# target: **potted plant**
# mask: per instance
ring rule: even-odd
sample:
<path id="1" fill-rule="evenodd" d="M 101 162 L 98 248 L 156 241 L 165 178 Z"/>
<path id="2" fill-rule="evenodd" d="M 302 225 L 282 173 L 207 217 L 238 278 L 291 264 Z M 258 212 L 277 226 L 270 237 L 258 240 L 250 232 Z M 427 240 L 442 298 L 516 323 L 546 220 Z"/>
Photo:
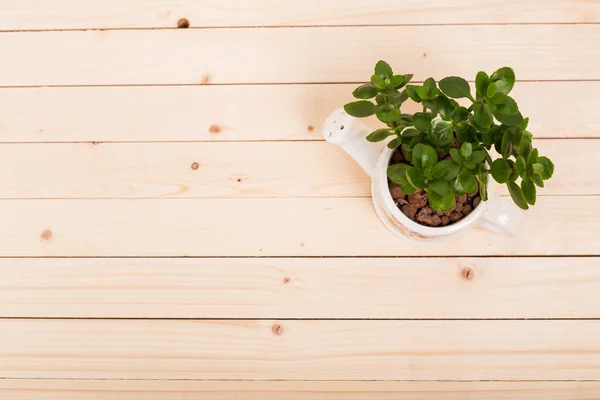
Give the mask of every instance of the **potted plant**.
<path id="1" fill-rule="evenodd" d="M 506 184 L 513 202 L 523 210 L 536 203 L 536 186 L 541 187 L 553 174 L 554 166 L 550 159 L 539 155 L 538 150 L 532 146 L 532 134 L 527 130 L 528 118 L 523 118 L 514 99 L 509 95 L 515 83 L 515 74 L 511 68 L 503 67 L 489 75 L 482 71 L 476 75 L 474 93 L 468 81 L 460 77 L 452 76 L 441 79 L 438 84 L 431 76 L 420 85 L 409 84 L 413 75 L 395 75 L 387 62 L 379 61 L 369 82 L 356 88 L 352 94 L 359 100 L 346 104 L 343 111 L 332 114 L 324 128 L 326 140 L 340 145 L 364 166 L 370 163 L 371 175 L 376 178 L 375 155 L 383 157 L 380 168 L 385 168 L 387 188 L 395 206 L 408 218 L 419 225 L 438 229 L 461 223 L 482 204 L 489 200 L 489 174 L 497 183 Z M 347 115 L 360 119 L 374 115 L 386 126 L 366 134 L 366 140 L 373 143 L 388 141 L 386 152 L 377 147 L 367 150 L 354 140 L 360 130 L 364 141 L 364 126 L 358 129 Z M 402 105 L 409 99 L 422 105 L 422 111 L 411 114 L 401 112 Z M 355 134 L 340 133 L 346 128 L 338 123 L 345 119 L 348 130 L 354 125 Z M 501 218 L 488 215 L 488 220 L 499 225 Z M 490 152 L 493 147 L 500 156 L 493 161 Z M 384 207 L 376 204 L 380 218 Z M 407 221 L 395 221 L 405 227 Z"/>

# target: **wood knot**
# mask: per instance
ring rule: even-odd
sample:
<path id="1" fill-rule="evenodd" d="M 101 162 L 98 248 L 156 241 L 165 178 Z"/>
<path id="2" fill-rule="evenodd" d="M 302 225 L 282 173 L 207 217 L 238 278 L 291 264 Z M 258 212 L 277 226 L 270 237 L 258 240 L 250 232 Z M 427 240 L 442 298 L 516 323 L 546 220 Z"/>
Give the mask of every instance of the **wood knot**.
<path id="1" fill-rule="evenodd" d="M 212 124 L 209 128 L 209 132 L 215 134 L 221 133 L 222 129 L 219 125 L 215 124 Z"/>
<path id="2" fill-rule="evenodd" d="M 288 277 L 284 277 L 283 282 L 284 284 L 288 284 L 291 280 L 292 279 Z"/>
<path id="3" fill-rule="evenodd" d="M 463 279 L 468 280 L 472 280 L 474 277 L 474 272 L 471 268 L 467 267 L 466 267 L 461 270 L 461 275 Z"/>
<path id="4" fill-rule="evenodd" d="M 314 131 L 314 127 L 312 125 L 308 125 L 308 126 L 307 128 L 308 132 L 312 132 Z"/>
<path id="5" fill-rule="evenodd" d="M 273 334 L 277 336 L 281 336 L 283 333 L 283 328 L 280 324 L 276 323 L 274 324 L 273 324 L 271 329 Z"/>
<path id="6" fill-rule="evenodd" d="M 41 240 L 46 241 L 48 241 L 52 239 L 53 234 L 51 230 L 47 229 L 43 231 L 40 236 Z"/>
<path id="7" fill-rule="evenodd" d="M 209 74 L 205 74 L 202 76 L 201 83 L 203 84 L 207 84 L 211 82 L 211 78 Z"/>
<path id="8" fill-rule="evenodd" d="M 197 170 L 199 168 L 199 164 L 198 162 L 194 162 L 191 164 L 191 168 L 194 170 Z"/>
<path id="9" fill-rule="evenodd" d="M 423 58 L 427 58 L 428 57 L 428 53 L 427 52 L 423 52 L 422 56 Z"/>
<path id="10" fill-rule="evenodd" d="M 185 18 L 182 18 L 178 20 L 177 24 L 177 28 L 179 28 L 184 29 L 189 27 L 190 25 L 189 20 Z"/>

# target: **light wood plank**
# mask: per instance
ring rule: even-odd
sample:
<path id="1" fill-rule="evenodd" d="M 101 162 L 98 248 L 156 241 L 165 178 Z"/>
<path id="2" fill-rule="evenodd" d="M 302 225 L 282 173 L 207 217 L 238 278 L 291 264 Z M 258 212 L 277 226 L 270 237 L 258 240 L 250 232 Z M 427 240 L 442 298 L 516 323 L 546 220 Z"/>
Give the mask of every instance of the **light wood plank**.
<path id="1" fill-rule="evenodd" d="M 0 219 L 7 228 L 0 249 L 0 256 L 345 256 L 472 255 L 599 255 L 600 214 L 594 212 L 599 203 L 599 197 L 594 196 L 542 197 L 533 209 L 529 210 L 525 232 L 518 238 L 508 238 L 475 228 L 449 241 L 437 245 L 413 243 L 396 237 L 389 233 L 376 217 L 369 198 L 241 199 L 116 200 L 5 200 L 0 202 Z"/>
<path id="2" fill-rule="evenodd" d="M 401 73 L 414 73 L 417 80 L 431 76 L 461 75 L 473 79 L 479 70 L 492 71 L 503 65 L 514 66 L 519 80 L 600 79 L 598 64 L 600 60 L 596 39 L 600 34 L 600 25 L 490 25 L 484 26 L 445 26 L 240 29 L 86 31 L 12 32 L 0 34 L 0 46 L 5 56 L 0 66 L 0 86 L 89 85 L 124 84 L 227 83 L 362 82 L 369 77 L 376 61 L 384 58 L 397 68 L 403 67 Z M 257 101 L 265 107 L 278 100 L 263 98 Z M 381 38 L 401 38 L 397 40 L 381 40 Z"/>
<path id="3" fill-rule="evenodd" d="M 288 259 L 227 258 L 217 259 L 0 259 L 0 317 L 148 318 L 424 318 L 600 318 L 598 295 L 600 291 L 600 258 L 473 258 L 421 259 L 416 258 L 372 259 Z"/>
<path id="4" fill-rule="evenodd" d="M 300 197 L 371 196 L 370 179 L 357 164 L 339 148 L 325 142 L 314 142 L 254 143 L 186 143 L 84 144 L 12 144 L 0 145 L 0 171 L 19 171 L 4 174 L 1 181 L 0 198 L 147 198 L 264 197 Z M 600 140 L 544 140 L 537 143 L 540 152 L 555 160 L 556 174 L 538 194 L 557 195 L 600 194 L 600 182 L 596 179 L 595 168 L 596 160 L 592 157 L 569 157 L 564 155 L 600 153 Z M 508 194 L 503 184 L 500 189 L 503 194 Z"/>
<path id="5" fill-rule="evenodd" d="M 351 93 L 356 84 L 323 84 L 316 85 L 171 86 L 137 87 L 71 87 L 5 88 L 0 91 L 0 107 L 3 111 L 0 121 L 0 142 L 141 141 L 178 141 L 301 140 L 322 140 L 321 126 L 331 111 L 352 100 Z M 590 82 L 518 82 L 512 93 L 523 113 L 530 118 L 529 128 L 537 138 L 600 137 L 600 122 L 588 115 L 588 106 L 595 101 L 594 94 L 600 92 L 600 81 Z M 272 99 L 267 107 L 247 107 L 259 98 Z M 407 112 L 419 111 L 417 104 L 409 102 L 402 109 Z M 380 127 L 381 123 L 373 118 L 364 120 L 374 129 Z"/>
<path id="6" fill-rule="evenodd" d="M 78 380 L 32 379 L 2 379 L 0 383 L 0 397 L 13 400 L 47 400 L 50 395 L 52 399 L 71 400 L 163 400 L 167 399 L 192 400 L 203 398 L 214 400 L 306 400 L 310 399 L 333 400 L 343 399 L 354 400 L 415 400 L 504 400 L 509 398 L 515 400 L 535 399 L 554 400 L 597 400 L 600 389 L 600 382 L 477 382 L 471 381 L 453 382 L 335 381 L 267 381 L 231 381 L 227 382 L 207 381 Z"/>
<path id="7" fill-rule="evenodd" d="M 209 321 L 113 320 L 0 320 L 0 355 L 3 363 L 0 375 L 5 378 L 180 379 L 306 380 L 598 380 L 600 376 L 600 320 L 411 321 L 297 321 L 231 320 Z"/>
<path id="8" fill-rule="evenodd" d="M 43 0 L 18 1 L 14 0 L 1 0 L 0 5 L 5 7 L 0 17 L 0 30 L 7 30 L 144 28 L 176 27 L 179 19 L 185 16 L 193 27 L 222 26 L 342 25 L 411 24 L 517 23 L 568 22 L 600 22 L 600 8 L 596 2 L 559 0 L 550 2 L 536 0 L 522 1 L 465 0 L 452 5 L 433 0 L 418 1 L 414 0 L 398 2 L 390 0 L 375 0 L 366 4 L 361 0 L 337 1 L 324 1 L 312 0 L 304 1 L 301 8 L 292 0 L 264 0 L 248 2 L 239 0 L 220 1 L 216 0 L 193 1 L 169 0 L 156 1 L 130 0 L 126 2 L 114 0 L 93 1 L 67 0 L 54 1 L 50 4 Z"/>

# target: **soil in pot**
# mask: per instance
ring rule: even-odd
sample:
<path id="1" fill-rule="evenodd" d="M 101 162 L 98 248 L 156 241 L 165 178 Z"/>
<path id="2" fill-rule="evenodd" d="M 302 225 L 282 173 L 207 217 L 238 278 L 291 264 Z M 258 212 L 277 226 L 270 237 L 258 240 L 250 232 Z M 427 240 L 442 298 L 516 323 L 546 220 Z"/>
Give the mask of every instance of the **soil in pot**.
<path id="1" fill-rule="evenodd" d="M 455 205 L 453 209 L 445 213 L 432 209 L 429 205 L 427 192 L 422 190 L 410 195 L 404 194 L 398 184 L 388 180 L 389 189 L 391 195 L 399 209 L 410 219 L 422 225 L 436 227 L 450 225 L 460 220 L 472 212 L 473 210 L 481 201 L 479 194 L 466 194 L 461 196 L 457 196 Z M 400 150 L 397 148 L 391 158 L 391 164 L 403 163 L 407 163 L 404 158 Z"/>

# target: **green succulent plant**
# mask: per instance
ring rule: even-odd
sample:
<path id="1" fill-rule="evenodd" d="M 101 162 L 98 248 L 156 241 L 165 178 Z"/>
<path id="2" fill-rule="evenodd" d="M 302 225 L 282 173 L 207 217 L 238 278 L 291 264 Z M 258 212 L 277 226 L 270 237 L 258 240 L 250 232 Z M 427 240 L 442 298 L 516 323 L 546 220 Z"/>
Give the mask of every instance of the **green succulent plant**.
<path id="1" fill-rule="evenodd" d="M 408 164 L 393 164 L 388 167 L 387 174 L 390 180 L 400 185 L 406 195 L 423 189 L 427 191 L 430 205 L 435 210 L 446 212 L 453 209 L 456 196 L 479 193 L 483 201 L 487 201 L 487 182 L 490 174 L 499 183 L 506 184 L 513 201 L 523 210 L 536 203 L 536 186 L 543 187 L 546 180 L 552 177 L 554 166 L 551 160 L 538 154 L 538 150 L 532 147 L 532 134 L 527 130 L 528 118 L 523 118 L 515 100 L 508 95 L 515 84 L 515 72 L 509 67 L 502 67 L 490 75 L 480 71 L 476 77 L 474 94 L 468 81 L 460 77 L 452 76 L 444 78 L 437 82 L 432 78 L 426 79 L 422 85 L 410 85 L 413 74 L 394 75 L 392 68 L 383 60 L 376 64 L 370 83 L 363 84 L 353 91 L 354 97 L 360 100 L 345 104 L 344 109 L 349 115 L 360 118 L 374 115 L 388 127 L 375 130 L 367 136 L 367 141 L 378 142 L 393 137 L 388 144 L 389 149 L 400 148 Z M 422 112 L 411 114 L 402 113 L 401 107 L 409 99 L 423 105 Z M 502 156 L 493 161 L 489 152 L 493 148 Z M 453 100 L 463 98 L 471 104 L 466 107 Z"/>

